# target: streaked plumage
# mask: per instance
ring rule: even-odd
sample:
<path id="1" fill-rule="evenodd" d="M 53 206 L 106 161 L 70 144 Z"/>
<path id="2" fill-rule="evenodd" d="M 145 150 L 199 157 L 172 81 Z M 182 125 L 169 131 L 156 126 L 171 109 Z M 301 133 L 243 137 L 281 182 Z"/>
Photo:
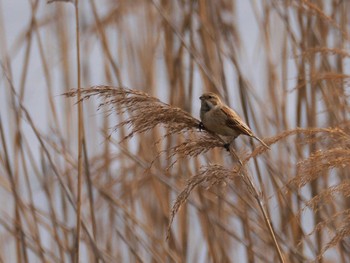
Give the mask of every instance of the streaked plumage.
<path id="1" fill-rule="evenodd" d="M 200 98 L 201 102 L 200 117 L 204 127 L 208 130 L 214 133 L 225 136 L 229 136 L 233 137 L 233 139 L 242 134 L 247 135 L 258 140 L 262 144 L 266 147 L 269 148 L 262 140 L 255 136 L 249 127 L 243 121 L 236 112 L 221 102 L 220 98 L 214 93 L 208 92 L 210 93 L 204 93 Z"/>

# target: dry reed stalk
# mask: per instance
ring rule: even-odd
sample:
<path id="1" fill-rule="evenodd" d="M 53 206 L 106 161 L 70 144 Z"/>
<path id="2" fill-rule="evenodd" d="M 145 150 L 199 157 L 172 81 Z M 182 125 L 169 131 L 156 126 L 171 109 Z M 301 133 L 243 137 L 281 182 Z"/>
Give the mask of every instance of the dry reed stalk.
<path id="1" fill-rule="evenodd" d="M 71 192 L 65 184 L 63 178 L 55 164 L 52 157 L 49 152 L 48 148 L 46 147 L 43 139 L 41 135 L 37 129 L 28 111 L 19 100 L 19 111 L 23 114 L 30 125 L 44 152 L 55 175 L 56 175 L 64 193 L 76 213 L 77 209 L 73 196 Z M 96 256 L 105 263 L 105 260 L 102 255 L 102 254 L 87 229 L 87 227 L 84 222 L 80 222 L 81 226 L 87 235 L 89 241 L 93 249 Z M 15 90 L 13 84 L 10 80 L 6 74 L 6 76 L 8 81 L 12 92 L 14 97 L 18 100 L 19 96 Z M 27 258 L 27 253 L 25 249 L 25 245 L 22 245 L 23 253 L 24 257 Z M 18 256 L 21 256 L 21 253 L 18 253 Z M 23 238 L 23 234 L 19 235 Z M 19 214 L 16 215 L 19 216 Z"/>
<path id="2" fill-rule="evenodd" d="M 25 242 L 22 227 L 23 229 L 22 222 L 22 221 L 20 213 L 21 206 L 20 204 L 20 200 L 15 179 L 10 165 L 8 152 L 5 138 L 1 117 L 0 119 L 0 125 L 1 141 L 3 146 L 3 150 L 5 155 L 5 166 L 7 170 L 7 174 L 9 178 L 9 181 L 11 186 L 11 190 L 14 196 L 15 204 L 15 219 L 13 222 L 15 227 L 16 241 L 17 256 L 17 260 L 21 261 L 23 260 L 28 262 L 28 258 L 27 253 L 25 247 Z"/>
<path id="3" fill-rule="evenodd" d="M 83 160 L 84 136 L 83 108 L 82 103 L 78 102 L 78 130 L 77 128 L 78 135 L 78 156 L 77 160 L 78 164 L 78 169 L 77 192 L 77 203 L 76 232 L 76 237 L 75 258 L 75 262 L 78 263 L 80 262 L 80 243 L 81 237 L 80 239 L 81 231 L 81 202 L 82 196 Z M 77 97 L 79 101 L 81 98 L 81 76 L 80 41 L 79 11 L 79 0 L 75 0 L 74 4 L 75 12 L 76 50 L 77 54 L 76 59 L 77 69 Z"/>

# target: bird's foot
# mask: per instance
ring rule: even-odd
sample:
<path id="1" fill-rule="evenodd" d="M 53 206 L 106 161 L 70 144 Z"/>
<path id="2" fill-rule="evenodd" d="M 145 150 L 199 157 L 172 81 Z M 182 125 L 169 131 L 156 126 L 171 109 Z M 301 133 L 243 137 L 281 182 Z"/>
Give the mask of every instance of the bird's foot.
<path id="1" fill-rule="evenodd" d="M 204 125 L 201 121 L 198 126 L 199 130 L 200 131 L 205 130 L 205 129 Z"/>
<path id="2" fill-rule="evenodd" d="M 226 143 L 222 146 L 228 151 L 230 151 L 230 143 Z"/>

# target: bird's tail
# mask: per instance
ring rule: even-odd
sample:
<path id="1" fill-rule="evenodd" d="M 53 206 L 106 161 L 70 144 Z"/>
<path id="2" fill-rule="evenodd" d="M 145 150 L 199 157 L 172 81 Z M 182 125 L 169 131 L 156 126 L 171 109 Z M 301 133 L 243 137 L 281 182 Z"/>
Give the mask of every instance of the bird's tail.
<path id="1" fill-rule="evenodd" d="M 272 149 L 266 144 L 266 143 L 256 136 L 253 135 L 252 137 L 257 140 L 264 146 L 270 150 Z"/>

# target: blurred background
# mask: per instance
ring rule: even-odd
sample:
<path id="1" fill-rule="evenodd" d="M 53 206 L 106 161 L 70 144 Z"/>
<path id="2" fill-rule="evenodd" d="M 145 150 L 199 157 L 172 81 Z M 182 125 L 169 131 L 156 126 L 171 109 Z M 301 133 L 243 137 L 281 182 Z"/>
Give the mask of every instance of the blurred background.
<path id="1" fill-rule="evenodd" d="M 81 86 L 108 85 L 144 91 L 199 118 L 199 96 L 206 91 L 218 92 L 226 103 L 237 111 L 259 137 L 272 139 L 271 150 L 249 161 L 247 169 L 260 190 L 286 262 L 350 262 L 350 204 L 349 95 L 350 53 L 349 48 L 350 2 L 342 0 L 262 0 L 173 1 L 139 0 L 132 1 L 90 0 L 79 2 L 81 74 Z M 200 185 L 195 187 L 176 215 L 172 225 L 170 239 L 165 238 L 171 209 L 176 197 L 186 186 L 188 179 L 199 173 L 203 165 L 218 164 L 229 170 L 235 165 L 226 150 L 217 148 L 197 157 L 170 155 L 166 150 L 183 142 L 184 136 L 171 136 L 161 139 L 166 130 L 159 127 L 120 143 L 127 132 L 127 126 L 113 132 L 113 127 L 126 117 L 97 106 L 104 100 L 94 96 L 82 104 L 86 145 L 84 149 L 81 209 L 80 262 L 278 262 L 278 256 L 255 200 L 238 181 L 228 180 L 210 187 Z M 67 98 L 61 94 L 78 87 L 75 9 L 73 1 L 14 1 L 0 0 L 0 41 L 1 63 L 0 94 L 0 240 L 0 262 L 74 262 L 77 251 L 76 213 L 78 166 L 78 114 L 77 99 Z M 235 148 L 242 159 L 259 145 L 242 136 L 236 140 Z"/>

